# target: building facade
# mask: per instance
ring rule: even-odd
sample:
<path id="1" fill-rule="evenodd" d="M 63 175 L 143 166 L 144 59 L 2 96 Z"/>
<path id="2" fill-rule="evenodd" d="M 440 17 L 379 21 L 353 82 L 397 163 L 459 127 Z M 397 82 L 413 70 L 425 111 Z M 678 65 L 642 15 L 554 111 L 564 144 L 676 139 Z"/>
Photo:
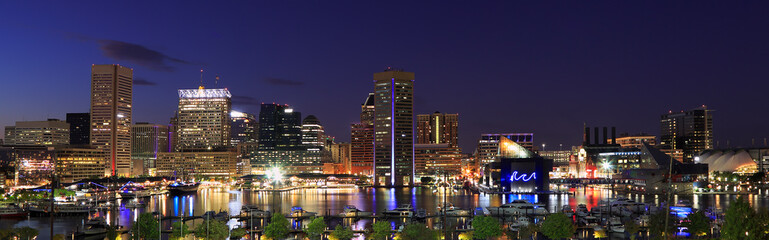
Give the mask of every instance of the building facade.
<path id="1" fill-rule="evenodd" d="M 413 109 L 414 85 L 414 73 L 389 68 L 383 72 L 374 74 L 374 116 L 374 143 L 375 185 L 382 186 L 398 186 L 413 185 L 414 179 L 414 151 L 413 146 L 414 142 L 413 125 L 414 118 Z"/>
<path id="2" fill-rule="evenodd" d="M 230 132 L 231 94 L 227 89 L 205 89 L 202 85 L 197 89 L 182 89 L 178 90 L 179 97 L 178 110 L 176 116 L 176 134 L 179 138 L 176 140 L 178 151 L 194 151 L 223 149 L 230 146 L 231 130 Z"/>
<path id="3" fill-rule="evenodd" d="M 476 149 L 476 160 L 481 165 L 493 162 L 499 160 L 499 147 L 501 138 L 506 138 L 514 142 L 518 145 L 530 151 L 533 151 L 533 133 L 508 133 L 506 134 L 482 134 Z"/>
<path id="4" fill-rule="evenodd" d="M 132 169 L 143 169 L 140 174 L 149 174 L 150 170 L 156 168 L 156 163 L 159 153 L 172 151 L 170 147 L 169 140 L 170 133 L 167 125 L 152 124 L 144 122 L 133 124 L 132 129 L 132 161 Z M 135 173 L 140 171 L 131 171 Z M 137 165 L 141 162 L 141 166 Z"/>
<path id="5" fill-rule="evenodd" d="M 307 151 L 320 151 L 324 149 L 325 141 L 324 142 L 325 134 L 323 127 L 318 119 L 313 115 L 308 115 L 302 122 L 302 144 L 307 147 Z"/>
<path id="6" fill-rule="evenodd" d="M 70 140 L 69 144 L 74 145 L 90 145 L 90 113 L 66 113 L 66 122 L 70 124 L 70 130 L 69 132 L 70 136 Z"/>
<path id="7" fill-rule="evenodd" d="M 90 124 L 90 140 L 92 146 L 109 151 L 109 159 L 104 170 L 111 175 L 126 176 L 130 175 L 131 155 L 131 139 L 132 105 L 133 69 L 118 65 L 114 64 L 111 65 L 92 65 L 91 88 Z"/>
<path id="8" fill-rule="evenodd" d="M 55 149 L 55 164 L 57 176 L 61 179 L 62 182 L 74 182 L 85 179 L 100 178 L 105 176 L 104 171 L 104 166 L 108 159 L 108 153 L 105 149 L 87 148 L 64 147 Z"/>
<path id="9" fill-rule="evenodd" d="M 5 126 L 5 145 L 67 145 L 70 141 L 70 124 L 56 119 L 49 119 L 46 121 L 20 121 L 16 122 L 15 126 Z"/>
<path id="10" fill-rule="evenodd" d="M 351 131 L 350 156 L 351 166 L 350 170 L 352 174 L 374 175 L 374 119 L 374 93 L 369 93 L 367 98 L 361 106 L 360 122 L 351 124 Z"/>
<path id="11" fill-rule="evenodd" d="M 441 144 L 414 144 L 414 150 L 415 154 L 414 165 L 416 177 L 429 176 L 445 176 L 443 175 L 453 176 L 461 174 L 461 171 L 463 155 L 458 147 L 454 147 L 447 143 Z"/>
<path id="12" fill-rule="evenodd" d="M 712 110 L 707 109 L 705 105 L 689 111 L 673 112 L 662 115 L 660 121 L 661 125 L 660 142 L 659 147 L 664 150 L 671 151 L 681 150 L 683 154 L 683 161 L 690 162 L 696 153 L 713 148 L 713 137 Z"/>
<path id="13" fill-rule="evenodd" d="M 341 171 L 335 171 L 346 174 L 351 174 L 352 165 L 351 158 L 351 143 L 334 143 L 326 147 L 330 153 L 331 157 L 331 162 L 335 164 L 341 164 Z"/>
<path id="14" fill-rule="evenodd" d="M 417 144 L 448 144 L 453 147 L 458 146 L 458 114 L 447 114 L 436 112 L 432 114 L 423 114 L 417 115 Z"/>
<path id="15" fill-rule="evenodd" d="M 631 134 L 622 134 L 616 139 L 616 143 L 620 145 L 623 148 L 635 148 L 640 149 L 644 142 L 652 146 L 656 146 L 656 136 L 640 133 L 642 134 L 629 135 Z"/>
<path id="16" fill-rule="evenodd" d="M 159 153 L 157 165 L 157 175 L 159 176 L 185 178 L 185 179 L 199 176 L 211 178 L 218 177 L 237 177 L 238 163 L 237 153 L 233 151 L 212 151 L 210 152 L 179 152 Z"/>

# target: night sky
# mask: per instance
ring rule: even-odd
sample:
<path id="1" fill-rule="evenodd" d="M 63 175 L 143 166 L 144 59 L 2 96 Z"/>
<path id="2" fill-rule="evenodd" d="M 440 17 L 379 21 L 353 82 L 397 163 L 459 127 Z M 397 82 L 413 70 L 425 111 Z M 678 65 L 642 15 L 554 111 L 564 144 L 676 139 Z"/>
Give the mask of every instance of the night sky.
<path id="1" fill-rule="evenodd" d="M 70 1 L 35 2 L 25 6 L 3 0 L 0 7 L 0 126 L 13 125 L 14 121 L 65 118 L 65 113 L 89 111 L 90 64 L 120 64 L 134 68 L 134 122 L 167 123 L 177 107 L 177 88 L 197 88 L 202 67 L 206 86 L 213 89 L 215 75 L 222 77 L 218 87 L 227 87 L 233 94 L 234 109 L 258 114 L 260 101 L 293 105 L 296 111 L 317 116 L 329 134 L 342 141 L 349 141 L 349 124 L 358 121 L 360 105 L 373 88 L 372 74 L 389 66 L 415 72 L 415 113 L 447 112 L 460 114 L 460 141 L 464 152 L 471 153 L 481 133 L 534 132 L 536 144 L 547 143 L 547 150 L 581 144 L 582 126 L 616 126 L 618 132 L 646 132 L 658 136 L 660 114 L 689 109 L 705 104 L 714 110 L 715 138 L 719 147 L 749 146 L 753 137 L 760 146 L 769 134 L 769 1 L 569 1 L 565 2 L 455 1 L 297 1 L 237 2 L 95 1 L 89 4 Z"/>

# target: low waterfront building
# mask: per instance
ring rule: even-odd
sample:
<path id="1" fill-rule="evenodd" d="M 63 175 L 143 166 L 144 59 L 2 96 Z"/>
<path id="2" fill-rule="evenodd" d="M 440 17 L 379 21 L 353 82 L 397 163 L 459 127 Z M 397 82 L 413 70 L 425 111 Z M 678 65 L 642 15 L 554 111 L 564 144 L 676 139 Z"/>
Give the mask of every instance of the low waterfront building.
<path id="1" fill-rule="evenodd" d="M 17 121 L 14 126 L 5 126 L 5 145 L 25 146 L 38 145 L 65 145 L 70 143 L 70 124 L 66 122 L 55 119 L 49 119 L 46 121 Z"/>
<path id="2" fill-rule="evenodd" d="M 233 177 L 237 176 L 237 166 L 238 160 L 237 153 L 233 151 L 214 151 L 210 152 L 178 152 L 158 153 L 157 172 L 158 176 L 190 178 L 194 176 L 209 177 Z"/>
<path id="3" fill-rule="evenodd" d="M 461 173 L 461 161 L 463 156 L 460 148 L 454 147 L 447 143 L 442 144 L 414 144 L 414 167 L 417 180 L 418 178 L 425 176 L 431 176 L 447 174 L 451 176 L 457 175 Z"/>
<path id="4" fill-rule="evenodd" d="M 59 148 L 55 149 L 55 164 L 57 175 L 64 183 L 75 182 L 84 179 L 105 177 L 104 170 L 104 166 L 107 162 L 109 158 L 107 151 L 103 149 L 89 148 L 68 148 Z"/>

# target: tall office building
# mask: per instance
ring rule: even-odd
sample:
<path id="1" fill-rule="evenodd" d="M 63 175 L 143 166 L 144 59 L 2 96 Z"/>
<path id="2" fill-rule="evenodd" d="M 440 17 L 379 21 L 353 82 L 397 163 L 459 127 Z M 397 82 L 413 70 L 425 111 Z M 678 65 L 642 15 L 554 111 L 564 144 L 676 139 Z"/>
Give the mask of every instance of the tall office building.
<path id="1" fill-rule="evenodd" d="M 152 174 L 156 168 L 156 164 L 158 157 L 158 153 L 169 152 L 171 151 L 169 141 L 169 130 L 167 125 L 152 124 L 144 122 L 133 124 L 132 129 L 132 159 L 142 163 L 142 166 L 132 166 L 132 169 L 143 169 L 142 174 Z"/>
<path id="2" fill-rule="evenodd" d="M 259 150 L 297 150 L 302 148 L 302 134 L 301 113 L 296 111 L 287 105 L 271 104 L 262 104 L 259 116 Z"/>
<path id="3" fill-rule="evenodd" d="M 373 75 L 375 85 L 374 110 L 375 149 L 374 153 L 375 159 L 375 185 L 384 186 L 396 186 L 413 185 L 414 167 L 414 155 L 413 146 L 414 142 L 413 127 L 414 118 L 413 111 L 413 91 L 414 73 L 389 68 L 384 71 Z"/>
<path id="4" fill-rule="evenodd" d="M 308 150 L 313 151 L 320 151 L 324 149 L 325 141 L 324 142 L 325 134 L 324 129 L 317 118 L 313 115 L 308 115 L 302 122 L 302 144 L 307 147 Z"/>
<path id="5" fill-rule="evenodd" d="M 182 89 L 178 90 L 179 97 L 178 110 L 176 116 L 176 129 L 178 137 L 176 140 L 178 151 L 200 151 L 220 149 L 230 146 L 231 130 L 230 132 L 231 93 L 226 89 L 205 89 L 202 85 L 197 89 Z"/>
<path id="6" fill-rule="evenodd" d="M 241 143 L 253 143 L 258 142 L 258 123 L 256 118 L 253 114 L 242 112 L 234 111 L 234 110 L 230 113 L 231 123 L 231 138 L 230 143 L 232 147 L 237 146 Z"/>
<path id="7" fill-rule="evenodd" d="M 374 93 L 369 93 L 367 98 L 361 106 L 360 122 L 351 124 L 351 129 L 350 158 L 351 164 L 350 171 L 354 174 L 372 175 L 374 172 L 374 128 L 373 124 L 374 120 Z"/>
<path id="8" fill-rule="evenodd" d="M 707 109 L 706 105 L 702 105 L 701 107 L 688 111 L 674 112 L 670 112 L 661 116 L 661 122 L 660 149 L 667 151 L 674 152 L 682 149 L 684 161 L 691 161 L 696 153 L 713 148 L 713 139 L 712 110 Z"/>
<path id="9" fill-rule="evenodd" d="M 452 147 L 458 146 L 458 136 L 457 132 L 458 126 L 458 114 L 446 114 L 438 112 L 431 114 L 423 114 L 417 115 L 417 144 L 447 144 Z"/>
<path id="10" fill-rule="evenodd" d="M 130 176 L 131 133 L 132 111 L 132 87 L 133 69 L 115 64 L 110 65 L 92 65 L 91 94 L 90 121 L 91 126 L 90 139 L 92 146 L 109 151 L 109 160 L 104 170 L 111 175 Z"/>
<path id="11" fill-rule="evenodd" d="M 71 126 L 67 123 L 56 119 L 49 119 L 46 121 L 20 121 L 16 122 L 15 126 L 5 126 L 5 145 L 24 145 L 28 146 L 35 145 L 65 145 L 69 144 L 70 138 L 69 130 Z"/>
<path id="12" fill-rule="evenodd" d="M 499 150 L 500 142 L 504 140 L 509 140 L 514 142 L 518 145 L 530 151 L 533 149 L 533 133 L 509 133 L 507 134 L 482 134 L 476 149 L 476 160 L 480 166 L 481 165 L 498 161 L 501 156 L 499 156 Z"/>
<path id="13" fill-rule="evenodd" d="M 70 124 L 70 145 L 86 145 L 90 144 L 90 113 L 66 113 L 66 122 Z"/>

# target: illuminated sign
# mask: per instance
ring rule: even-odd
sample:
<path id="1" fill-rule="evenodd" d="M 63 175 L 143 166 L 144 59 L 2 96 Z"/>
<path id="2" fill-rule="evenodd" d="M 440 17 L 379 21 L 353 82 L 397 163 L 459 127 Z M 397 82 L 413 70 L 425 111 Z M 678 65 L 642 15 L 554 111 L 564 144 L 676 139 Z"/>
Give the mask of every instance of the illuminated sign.
<path id="1" fill-rule="evenodd" d="M 529 176 L 529 174 L 522 174 L 518 175 L 518 171 L 513 171 L 511 176 L 510 179 L 511 183 L 513 181 L 520 181 L 527 182 L 533 179 L 536 179 L 536 172 L 532 172 Z"/>

